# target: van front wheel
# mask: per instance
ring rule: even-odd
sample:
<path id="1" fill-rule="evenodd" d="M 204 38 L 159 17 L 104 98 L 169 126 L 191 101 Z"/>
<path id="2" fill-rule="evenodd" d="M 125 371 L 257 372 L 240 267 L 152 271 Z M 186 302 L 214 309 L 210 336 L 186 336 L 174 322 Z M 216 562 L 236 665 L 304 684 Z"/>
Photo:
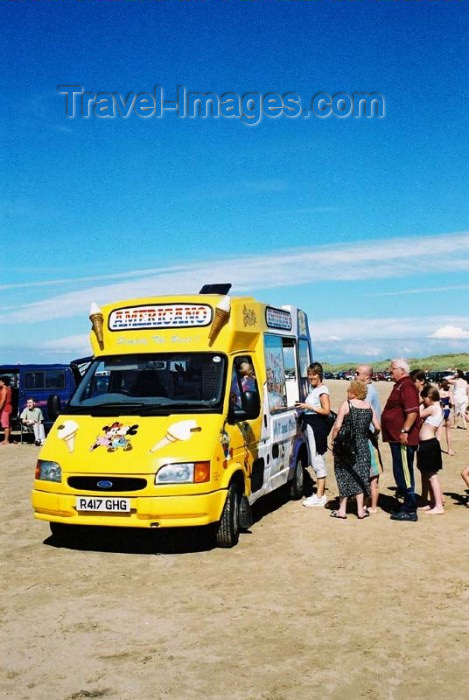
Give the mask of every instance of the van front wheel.
<path id="1" fill-rule="evenodd" d="M 219 547 L 230 548 L 234 546 L 238 543 L 240 531 L 240 524 L 239 520 L 240 510 L 240 493 L 236 484 L 231 484 L 227 492 L 227 496 L 220 521 L 219 521 L 216 533 L 216 542 Z"/>
<path id="2" fill-rule="evenodd" d="M 289 491 L 290 498 L 293 500 L 299 500 L 303 496 L 304 490 L 304 468 L 301 457 L 298 456 L 292 481 L 290 482 Z"/>
<path id="3" fill-rule="evenodd" d="M 49 523 L 52 536 L 57 542 L 64 543 L 68 543 L 72 541 L 77 534 L 77 526 L 62 523 L 54 522 Z"/>

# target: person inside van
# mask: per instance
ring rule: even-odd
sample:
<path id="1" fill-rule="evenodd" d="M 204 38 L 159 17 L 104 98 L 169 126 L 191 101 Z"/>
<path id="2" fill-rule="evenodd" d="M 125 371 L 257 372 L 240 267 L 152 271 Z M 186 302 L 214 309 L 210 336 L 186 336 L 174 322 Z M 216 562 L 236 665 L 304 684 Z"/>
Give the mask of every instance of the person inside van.
<path id="1" fill-rule="evenodd" d="M 239 368 L 239 372 L 241 379 L 241 385 L 243 392 L 250 391 L 256 391 L 256 383 L 253 366 L 251 363 L 245 361 L 240 364 Z"/>

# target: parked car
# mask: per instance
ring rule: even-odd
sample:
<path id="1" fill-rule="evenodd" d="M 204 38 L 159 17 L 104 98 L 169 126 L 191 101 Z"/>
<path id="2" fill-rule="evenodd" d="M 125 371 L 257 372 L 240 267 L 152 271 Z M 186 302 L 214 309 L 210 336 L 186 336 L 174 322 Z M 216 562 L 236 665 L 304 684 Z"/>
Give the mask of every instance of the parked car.
<path id="1" fill-rule="evenodd" d="M 77 378 L 69 365 L 59 364 L 2 364 L 0 368 L 0 375 L 10 376 L 10 384 L 12 391 L 12 402 L 13 406 L 12 419 L 13 427 L 20 425 L 19 416 L 25 407 L 28 398 L 33 398 L 37 407 L 42 410 L 46 429 L 53 423 L 48 414 L 48 399 L 50 395 L 56 394 L 63 405 L 67 402 L 75 390 L 77 382 Z"/>
<path id="2" fill-rule="evenodd" d="M 454 372 L 450 370 L 446 370 L 442 371 L 431 371 L 426 374 L 427 381 L 431 383 L 437 384 L 445 378 L 452 377 Z"/>
<path id="3" fill-rule="evenodd" d="M 355 378 L 355 370 L 353 369 L 348 369 L 350 370 L 345 370 L 339 371 L 336 375 L 336 379 L 341 379 L 349 381 Z"/>

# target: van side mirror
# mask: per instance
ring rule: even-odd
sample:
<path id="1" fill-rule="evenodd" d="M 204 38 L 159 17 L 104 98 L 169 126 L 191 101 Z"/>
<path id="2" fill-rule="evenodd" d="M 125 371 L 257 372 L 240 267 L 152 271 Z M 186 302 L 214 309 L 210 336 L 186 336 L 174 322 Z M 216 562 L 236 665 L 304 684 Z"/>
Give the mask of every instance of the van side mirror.
<path id="1" fill-rule="evenodd" d="M 228 412 L 227 422 L 230 424 L 234 424 L 241 421 L 251 420 L 258 417 L 260 412 L 260 398 L 258 392 L 254 391 L 247 391 L 243 393 L 241 398 L 243 407 L 241 408 L 231 405 Z"/>
<path id="2" fill-rule="evenodd" d="M 258 391 L 247 391 L 243 393 L 242 400 L 243 408 L 247 416 L 247 420 L 258 417 L 260 410 L 260 399 Z"/>
<path id="3" fill-rule="evenodd" d="M 60 398 L 57 394 L 53 394 L 48 396 L 47 405 L 48 415 L 50 420 L 55 421 L 61 412 L 61 402 Z"/>

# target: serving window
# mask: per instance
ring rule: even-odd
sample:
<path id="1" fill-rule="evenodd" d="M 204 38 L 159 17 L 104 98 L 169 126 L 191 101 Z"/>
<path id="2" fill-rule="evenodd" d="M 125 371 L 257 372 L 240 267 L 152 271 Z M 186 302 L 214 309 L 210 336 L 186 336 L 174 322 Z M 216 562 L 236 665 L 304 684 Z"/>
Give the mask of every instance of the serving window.
<path id="1" fill-rule="evenodd" d="M 271 413 L 278 412 L 286 409 L 288 405 L 287 397 L 284 356 L 283 340 L 281 336 L 265 335 L 265 356 L 266 372 L 269 407 Z"/>

